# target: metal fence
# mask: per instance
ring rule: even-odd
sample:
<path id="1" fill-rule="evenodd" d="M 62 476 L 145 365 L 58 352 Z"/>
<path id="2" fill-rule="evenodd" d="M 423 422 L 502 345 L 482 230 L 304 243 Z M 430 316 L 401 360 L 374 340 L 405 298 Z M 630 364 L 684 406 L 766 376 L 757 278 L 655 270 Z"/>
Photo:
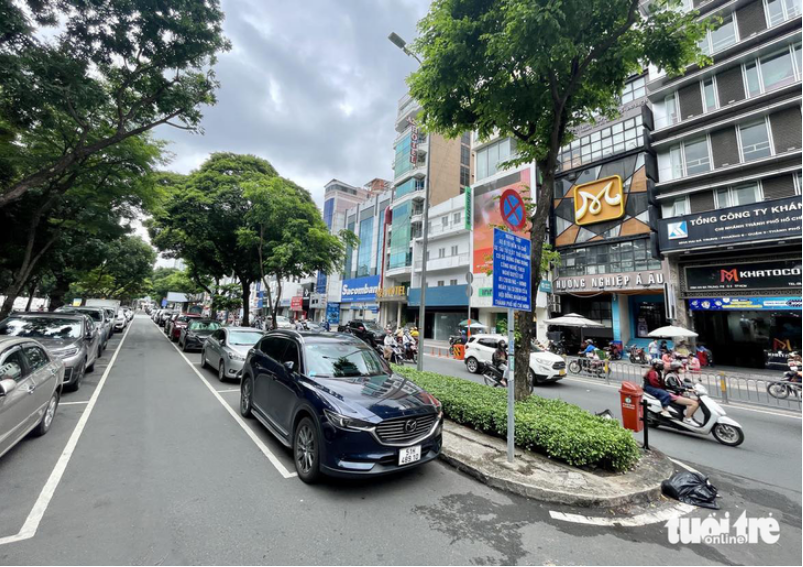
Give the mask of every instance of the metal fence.
<path id="1" fill-rule="evenodd" d="M 732 402 L 757 405 L 801 412 L 801 391 L 799 386 L 793 386 L 787 390 L 788 396 L 784 398 L 775 397 L 769 394 L 769 386 L 781 382 L 769 376 L 747 372 L 719 371 L 714 368 L 704 368 L 697 372 L 687 371 L 682 377 L 704 385 L 711 397 L 725 404 Z M 583 370 L 578 373 L 569 372 L 570 376 L 583 377 L 611 382 L 631 381 L 640 385 L 648 366 L 631 363 L 627 361 L 605 361 L 606 370 L 598 373 Z M 582 357 L 565 357 L 568 369 L 572 360 L 582 360 Z"/>

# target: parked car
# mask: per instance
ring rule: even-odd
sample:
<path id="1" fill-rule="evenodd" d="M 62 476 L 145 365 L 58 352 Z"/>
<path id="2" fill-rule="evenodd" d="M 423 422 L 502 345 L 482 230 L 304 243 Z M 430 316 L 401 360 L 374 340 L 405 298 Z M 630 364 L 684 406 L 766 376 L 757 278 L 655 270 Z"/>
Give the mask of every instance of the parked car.
<path id="1" fill-rule="evenodd" d="M 168 318 L 172 317 L 175 313 L 174 311 L 165 309 L 159 312 L 156 322 L 160 327 L 164 326 Z"/>
<path id="2" fill-rule="evenodd" d="M 218 377 L 220 381 L 230 378 L 239 378 L 246 357 L 251 347 L 265 335 L 262 331 L 247 327 L 222 327 L 208 336 L 202 350 L 201 362 L 203 367 L 210 366 L 218 371 Z"/>
<path id="3" fill-rule="evenodd" d="M 168 335 L 172 321 L 180 314 L 178 313 L 172 313 L 164 319 L 163 329 L 164 335 Z"/>
<path id="4" fill-rule="evenodd" d="M 166 325 L 166 333 L 169 339 L 174 342 L 178 341 L 180 336 L 181 330 L 186 327 L 189 321 L 203 318 L 199 315 L 186 313 L 177 315 Z"/>
<path id="5" fill-rule="evenodd" d="M 441 405 L 435 398 L 407 379 L 395 374 L 373 349 L 357 338 L 338 334 L 278 330 L 268 333 L 249 353 L 242 375 L 240 411 L 244 417 L 254 416 L 284 445 L 291 447 L 297 473 L 303 482 L 316 482 L 322 473 L 339 476 L 365 476 L 391 473 L 436 459 L 441 449 L 442 419 Z"/>
<path id="6" fill-rule="evenodd" d="M 182 351 L 202 349 L 207 338 L 214 332 L 221 328 L 221 324 L 217 320 L 205 318 L 194 318 L 189 321 L 187 326 L 181 328 L 178 343 Z"/>
<path id="7" fill-rule="evenodd" d="M 86 372 L 94 370 L 96 361 L 100 354 L 100 336 L 98 330 L 89 317 L 83 314 L 47 313 L 32 312 L 28 313 L 15 313 L 0 322 L 0 336 L 34 339 L 46 348 L 51 357 L 62 360 L 64 364 L 63 386 L 72 391 L 79 389 Z"/>
<path id="8" fill-rule="evenodd" d="M 277 319 L 277 328 L 282 329 L 280 328 L 294 329 L 294 324 L 286 317 L 278 314 Z M 273 317 L 267 316 L 265 323 L 266 329 L 272 329 L 271 322 Z"/>
<path id="9" fill-rule="evenodd" d="M 100 337 L 100 346 L 101 344 L 100 355 L 107 348 L 109 339 L 111 336 L 111 331 L 112 323 L 107 317 L 104 309 L 99 307 L 78 307 L 64 306 L 55 310 L 56 312 L 65 313 L 79 313 L 87 315 L 92 319 L 93 323 L 97 326 Z"/>
<path id="10" fill-rule="evenodd" d="M 64 365 L 61 360 L 49 355 L 44 347 L 33 339 L 8 336 L 1 336 L 0 341 L 0 457 L 32 431 L 37 437 L 43 435 L 49 431 L 56 413 L 61 393 L 61 386 L 64 375 Z"/>
<path id="11" fill-rule="evenodd" d="M 377 346 L 383 342 L 386 332 L 374 322 L 360 319 L 356 319 L 348 322 L 346 326 L 346 331 L 361 339 L 373 347 Z"/>
<path id="12" fill-rule="evenodd" d="M 115 331 L 123 331 L 126 327 L 128 323 L 128 320 L 122 308 L 117 310 L 114 321 L 114 327 Z"/>
<path id="13" fill-rule="evenodd" d="M 566 364 L 563 358 L 555 354 L 537 347 L 531 347 L 529 378 L 535 385 L 562 380 L 566 375 Z M 492 364 L 492 356 L 500 341 L 508 341 L 506 336 L 492 334 L 472 334 L 466 345 L 465 356 L 464 360 L 468 371 L 475 374 L 480 371 L 482 364 Z"/>

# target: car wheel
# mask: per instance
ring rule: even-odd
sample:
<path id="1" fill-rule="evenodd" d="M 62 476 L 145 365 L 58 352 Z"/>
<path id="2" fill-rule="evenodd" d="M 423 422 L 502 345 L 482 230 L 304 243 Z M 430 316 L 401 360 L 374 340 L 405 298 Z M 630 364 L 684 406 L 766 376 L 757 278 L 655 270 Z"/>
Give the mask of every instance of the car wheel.
<path id="1" fill-rule="evenodd" d="M 479 364 L 476 358 L 471 357 L 466 360 L 466 367 L 469 372 L 473 374 L 477 373 L 479 369 Z"/>
<path id="2" fill-rule="evenodd" d="M 76 391 L 80 388 L 86 369 L 84 360 L 74 371 L 75 375 L 75 379 L 71 385 L 67 386 L 68 390 L 72 392 Z"/>
<path id="3" fill-rule="evenodd" d="M 540 385 L 544 382 L 540 379 L 538 375 L 534 373 L 531 368 L 528 372 L 528 384 L 530 393 L 532 394 L 536 385 Z"/>
<path id="4" fill-rule="evenodd" d="M 299 477 L 304 482 L 310 484 L 317 482 L 320 478 L 319 455 L 319 449 L 317 429 L 313 421 L 310 418 L 306 417 L 301 420 L 296 428 L 293 439 L 293 451 L 295 467 Z"/>
<path id="5" fill-rule="evenodd" d="M 249 376 L 245 376 L 241 384 L 241 388 L 240 411 L 241 415 L 247 418 L 252 416 L 252 391 L 253 387 L 251 378 Z"/>
<path id="6" fill-rule="evenodd" d="M 208 365 L 206 355 L 206 350 L 202 348 L 201 355 L 201 363 L 202 369 L 205 369 Z"/>
<path id="7" fill-rule="evenodd" d="M 186 341 L 182 343 L 179 339 L 179 345 L 183 353 L 187 351 L 186 346 Z"/>
<path id="8" fill-rule="evenodd" d="M 220 382 L 224 382 L 226 377 L 225 370 L 225 366 L 223 361 L 220 361 L 218 369 L 218 378 Z"/>
<path id="9" fill-rule="evenodd" d="M 49 430 L 52 424 L 59 402 L 59 396 L 58 391 L 54 391 L 42 417 L 38 425 L 33 429 L 33 435 L 38 437 L 46 434 Z"/>
<path id="10" fill-rule="evenodd" d="M 91 365 L 87 366 L 86 368 L 86 372 L 94 372 L 95 368 L 95 363 L 96 365 L 97 358 L 96 358 Z"/>

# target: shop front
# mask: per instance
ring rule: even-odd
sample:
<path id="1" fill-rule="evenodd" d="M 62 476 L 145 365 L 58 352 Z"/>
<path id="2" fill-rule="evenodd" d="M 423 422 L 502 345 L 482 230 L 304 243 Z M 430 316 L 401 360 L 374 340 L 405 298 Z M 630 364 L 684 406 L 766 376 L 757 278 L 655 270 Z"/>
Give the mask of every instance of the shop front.
<path id="1" fill-rule="evenodd" d="M 423 330 L 425 339 L 448 341 L 450 336 L 459 335 L 459 323 L 468 317 L 468 287 L 465 283 L 461 285 L 439 286 L 427 286 L 425 298 L 425 322 Z M 410 288 L 408 296 L 408 310 L 407 317 L 408 321 L 418 322 L 418 309 L 421 303 L 421 288 Z M 420 331 L 422 326 L 418 324 Z"/>
<path id="2" fill-rule="evenodd" d="M 801 257 L 739 257 L 727 262 L 711 260 L 704 263 L 699 261 L 680 265 L 682 291 L 692 326 L 699 336 L 697 341 L 713 351 L 716 364 L 754 368 L 785 369 L 789 352 L 801 350 Z"/>
<path id="3" fill-rule="evenodd" d="M 388 324 L 395 327 L 403 326 L 407 322 L 406 311 L 406 306 L 408 301 L 407 292 L 409 287 L 409 283 L 405 284 L 389 284 L 384 287 L 378 288 L 376 293 L 377 301 L 380 306 L 380 321 L 384 324 Z"/>
<path id="4" fill-rule="evenodd" d="M 379 288 L 379 275 L 343 280 L 341 286 L 340 321 L 341 325 L 355 319 L 362 319 L 374 321 L 378 321 L 379 306 L 377 302 L 377 292 Z"/>

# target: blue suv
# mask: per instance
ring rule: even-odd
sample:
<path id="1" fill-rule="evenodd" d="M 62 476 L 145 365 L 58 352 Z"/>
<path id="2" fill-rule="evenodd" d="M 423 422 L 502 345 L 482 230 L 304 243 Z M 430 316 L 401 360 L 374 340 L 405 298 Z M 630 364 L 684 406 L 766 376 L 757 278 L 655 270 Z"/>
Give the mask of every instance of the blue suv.
<path id="1" fill-rule="evenodd" d="M 395 374 L 380 356 L 363 341 L 345 334 L 300 332 L 289 330 L 277 330 L 268 333 L 250 350 L 243 368 L 241 387 L 240 412 L 245 417 L 255 417 L 284 445 L 291 448 L 296 469 L 301 480 L 310 484 L 319 479 L 322 473 L 338 476 L 363 476 L 385 474 L 419 465 L 437 458 L 441 448 L 442 412 L 438 400 L 405 378 Z"/>

